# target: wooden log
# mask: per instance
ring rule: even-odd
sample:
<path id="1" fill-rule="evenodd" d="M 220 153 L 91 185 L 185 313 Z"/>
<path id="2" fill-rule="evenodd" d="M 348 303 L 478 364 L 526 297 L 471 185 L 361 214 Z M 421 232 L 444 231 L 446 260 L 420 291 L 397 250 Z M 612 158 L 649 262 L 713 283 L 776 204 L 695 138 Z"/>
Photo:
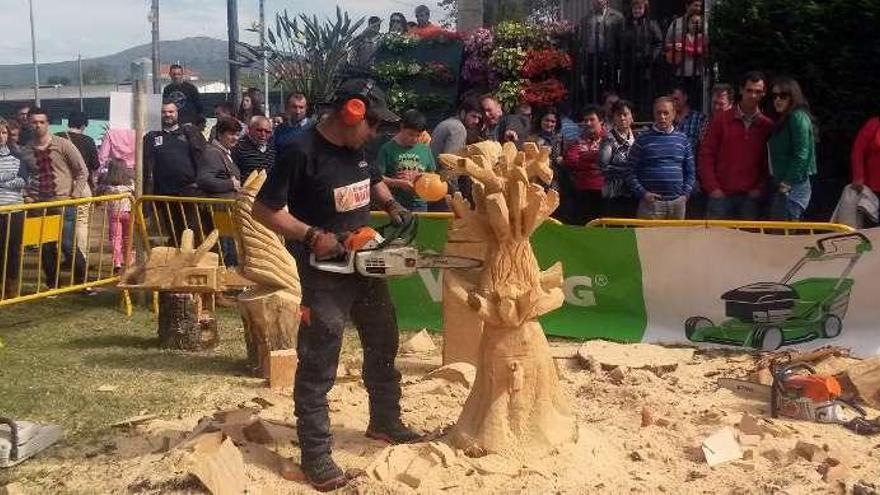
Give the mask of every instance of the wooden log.
<path id="1" fill-rule="evenodd" d="M 159 296 L 158 332 L 161 347 L 189 351 L 202 351 L 212 349 L 218 344 L 218 323 L 211 312 L 213 293 L 203 294 L 161 292 Z"/>
<path id="2" fill-rule="evenodd" d="M 249 361 L 259 375 L 268 379 L 270 375 L 270 355 L 272 351 L 296 349 L 297 335 L 300 319 L 300 297 L 289 289 L 252 289 L 242 292 L 238 297 L 238 304 L 245 328 L 245 341 L 247 346 Z"/>

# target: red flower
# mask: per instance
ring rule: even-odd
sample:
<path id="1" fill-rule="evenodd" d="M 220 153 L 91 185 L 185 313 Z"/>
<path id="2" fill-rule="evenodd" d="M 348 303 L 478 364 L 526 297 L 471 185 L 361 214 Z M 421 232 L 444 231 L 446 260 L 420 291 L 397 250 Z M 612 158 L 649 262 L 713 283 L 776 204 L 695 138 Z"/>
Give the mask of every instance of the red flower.
<path id="1" fill-rule="evenodd" d="M 557 49 L 544 49 L 540 50 L 529 50 L 526 57 L 526 62 L 521 71 L 523 76 L 527 78 L 532 78 L 553 71 L 570 69 L 572 65 L 572 61 L 569 54 Z"/>
<path id="2" fill-rule="evenodd" d="M 565 98 L 567 94 L 567 90 L 561 81 L 551 78 L 544 81 L 538 82 L 530 82 L 522 91 L 522 96 L 523 100 L 534 106 L 543 107 L 551 106 L 557 104 Z"/>

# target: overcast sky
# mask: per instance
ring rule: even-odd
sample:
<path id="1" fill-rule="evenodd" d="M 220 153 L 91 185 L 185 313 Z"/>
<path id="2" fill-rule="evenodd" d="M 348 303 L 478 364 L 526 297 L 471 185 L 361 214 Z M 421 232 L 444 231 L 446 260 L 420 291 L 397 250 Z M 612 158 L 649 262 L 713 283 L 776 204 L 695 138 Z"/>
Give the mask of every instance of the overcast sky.
<path id="1" fill-rule="evenodd" d="M 85 59 L 112 54 L 134 46 L 150 42 L 150 26 L 147 18 L 151 0 L 32 0 L 34 4 L 38 62 L 43 63 L 75 59 L 79 51 Z M 165 41 L 193 36 L 208 36 L 226 40 L 226 2 L 222 0 L 160 0 L 160 37 Z M 265 0 L 267 20 L 273 25 L 275 13 L 287 9 L 291 15 L 301 12 L 323 16 L 335 16 L 335 8 L 337 4 L 354 17 L 370 15 L 378 15 L 383 18 L 383 30 L 387 28 L 387 19 L 392 12 L 401 11 L 410 19 L 414 18 L 413 9 L 421 3 L 431 6 L 434 18 L 438 20 L 443 16 L 433 0 Z M 0 0 L 0 11 L 2 15 L 2 41 L 0 45 L 0 65 L 27 63 L 31 62 L 28 0 Z M 238 0 L 240 33 L 240 38 L 246 42 L 253 34 L 244 31 L 258 19 L 258 0 Z"/>

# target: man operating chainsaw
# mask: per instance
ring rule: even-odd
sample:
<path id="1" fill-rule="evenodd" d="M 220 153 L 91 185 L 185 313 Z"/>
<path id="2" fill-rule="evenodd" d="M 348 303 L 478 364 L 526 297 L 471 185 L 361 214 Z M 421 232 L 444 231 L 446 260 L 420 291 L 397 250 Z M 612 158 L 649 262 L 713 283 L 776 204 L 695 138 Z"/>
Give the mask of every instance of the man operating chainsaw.
<path id="1" fill-rule="evenodd" d="M 285 237 L 297 263 L 303 291 L 301 324 L 298 339 L 298 364 L 293 393 L 303 471 L 314 488 L 325 492 L 345 485 L 349 479 L 331 457 L 332 438 L 328 410 L 327 394 L 334 384 L 345 323 L 350 319 L 356 326 L 364 352 L 363 379 L 369 394 L 370 421 L 366 431 L 367 437 L 395 444 L 417 441 L 421 436 L 404 426 L 400 417 L 400 374 L 394 367 L 399 341 L 395 311 L 386 282 L 380 278 L 368 278 L 356 273 L 335 273 L 319 269 L 321 262 L 346 257 L 346 249 L 341 241 L 347 234 L 367 225 L 371 204 L 380 207 L 388 213 L 392 223 L 400 228 L 412 222 L 412 214 L 394 200 L 379 169 L 365 160 L 364 145 L 374 138 L 380 122 L 395 122 L 400 119 L 387 108 L 384 93 L 369 80 L 358 79 L 345 82 L 335 96 L 331 113 L 315 127 L 297 138 L 271 170 L 253 208 L 254 217 Z"/>

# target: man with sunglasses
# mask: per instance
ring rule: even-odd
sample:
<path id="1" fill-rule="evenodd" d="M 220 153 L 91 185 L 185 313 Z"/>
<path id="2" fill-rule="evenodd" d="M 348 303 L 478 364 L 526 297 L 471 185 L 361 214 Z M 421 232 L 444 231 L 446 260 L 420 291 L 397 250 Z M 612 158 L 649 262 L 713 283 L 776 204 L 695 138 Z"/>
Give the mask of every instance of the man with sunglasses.
<path id="1" fill-rule="evenodd" d="M 268 170 L 274 166 L 276 158 L 276 152 L 272 135 L 272 125 L 269 119 L 261 115 L 254 115 L 249 122 L 247 132 L 232 152 L 232 158 L 241 173 L 242 183 L 246 180 L 253 171 Z"/>
<path id="2" fill-rule="evenodd" d="M 395 444 L 416 441 L 420 436 L 402 424 L 400 416 L 400 374 L 395 367 L 399 338 L 394 307 L 386 281 L 357 274 L 338 274 L 320 270 L 309 262 L 312 255 L 318 260 L 337 259 L 347 254 L 338 238 L 368 224 L 371 204 L 384 209 L 394 224 L 402 228 L 412 221 L 412 215 L 393 198 L 377 166 L 366 161 L 364 146 L 375 138 L 380 122 L 396 122 L 400 119 L 387 108 L 384 93 L 369 80 L 357 79 L 345 82 L 334 97 L 331 111 L 314 127 L 295 140 L 271 170 L 253 208 L 254 217 L 287 239 L 289 248 L 296 259 L 302 288 L 302 312 L 298 340 L 298 364 L 293 393 L 302 469 L 312 486 L 323 492 L 344 486 L 350 479 L 331 458 L 332 441 L 327 396 L 335 380 L 344 328 L 350 319 L 356 326 L 364 352 L 363 379 L 369 395 L 370 419 L 366 436 Z"/>

